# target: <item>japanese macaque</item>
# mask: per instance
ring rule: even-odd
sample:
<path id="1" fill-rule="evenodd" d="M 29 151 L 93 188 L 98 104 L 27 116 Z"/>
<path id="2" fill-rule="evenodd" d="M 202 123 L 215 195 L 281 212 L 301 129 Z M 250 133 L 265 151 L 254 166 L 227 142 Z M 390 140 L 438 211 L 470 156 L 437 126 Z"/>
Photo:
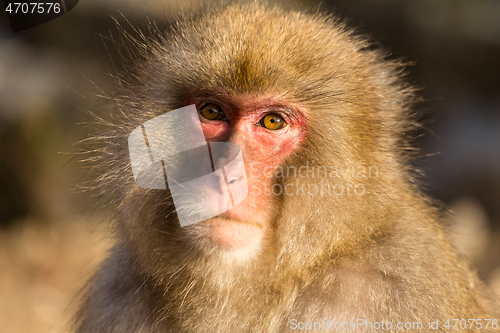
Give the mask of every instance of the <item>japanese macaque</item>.
<path id="1" fill-rule="evenodd" d="M 78 332 L 271 332 L 341 330 L 347 332 L 445 332 L 457 328 L 470 332 L 498 331 L 498 314 L 496 302 L 461 256 L 456 253 L 441 223 L 439 213 L 419 189 L 409 158 L 413 155 L 408 140 L 416 124 L 413 114 L 416 90 L 404 81 L 401 62 L 388 60 L 386 55 L 330 16 L 287 11 L 256 3 L 245 5 L 230 5 L 180 19 L 168 33 L 153 29 L 152 38 L 128 39 L 144 59 L 131 67 L 131 79 L 121 82 L 122 92 L 114 98 L 117 106 L 111 131 L 95 139 L 105 173 L 100 179 L 116 205 L 116 245 L 92 281 L 77 320 Z M 193 202 L 178 208 L 171 189 L 142 188 L 134 177 L 129 137 L 133 131 L 159 116 L 194 104 L 197 120 L 174 118 L 147 135 L 161 135 L 178 126 L 200 126 L 209 148 L 219 142 L 237 145 L 245 167 L 230 168 L 213 182 L 198 189 L 209 206 L 231 185 L 247 184 L 248 192 L 242 201 L 221 214 L 181 227 L 179 214 L 189 212 Z M 212 170 L 220 169 L 226 159 L 212 160 Z M 168 145 L 178 145 L 185 142 L 166 135 Z M 183 163 L 180 169 L 200 167 L 200 163 Z"/>

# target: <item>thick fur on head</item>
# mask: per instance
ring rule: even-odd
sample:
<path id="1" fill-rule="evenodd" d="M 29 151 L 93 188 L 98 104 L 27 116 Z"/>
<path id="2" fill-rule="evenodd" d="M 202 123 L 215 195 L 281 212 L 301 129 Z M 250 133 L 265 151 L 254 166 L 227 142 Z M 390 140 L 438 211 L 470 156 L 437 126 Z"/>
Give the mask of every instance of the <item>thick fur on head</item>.
<path id="1" fill-rule="evenodd" d="M 284 11 L 255 3 L 250 5 L 234 5 L 212 10 L 194 19 L 180 19 L 171 32 L 153 31 L 155 38 L 132 41 L 146 59 L 135 65 L 134 76 L 123 93 L 115 98 L 118 110 L 114 130 L 96 140 L 103 146 L 102 165 L 107 172 L 101 179 L 111 192 L 118 207 L 116 214 L 119 243 L 96 277 L 80 319 L 80 332 L 148 332 L 155 329 L 159 332 L 284 332 L 290 330 L 290 321 L 354 320 L 421 322 L 459 318 L 490 318 L 481 285 L 465 263 L 457 256 L 437 221 L 438 217 L 414 184 L 415 177 L 408 163 L 407 133 L 415 126 L 410 113 L 415 101 L 413 90 L 402 78 L 400 62 L 386 60 L 384 52 L 372 48 L 368 42 L 329 16 Z M 145 190 L 135 186 L 128 158 L 127 136 L 135 128 L 151 118 L 185 105 L 193 97 L 220 93 L 279 96 L 307 110 L 307 134 L 299 149 L 287 158 L 283 166 L 285 177 L 275 176 L 276 188 L 294 188 L 293 194 L 273 195 L 272 231 L 257 248 L 242 250 L 222 250 L 196 237 L 202 233 L 197 225 L 181 228 L 178 224 L 171 199 L 163 191 Z M 343 185 L 343 193 L 329 191 L 324 182 Z M 347 192 L 347 185 L 363 184 L 363 193 Z M 310 171 L 306 175 L 292 172 L 301 167 Z M 334 180 L 322 172 L 337 170 Z M 371 168 L 372 174 L 358 174 Z"/>

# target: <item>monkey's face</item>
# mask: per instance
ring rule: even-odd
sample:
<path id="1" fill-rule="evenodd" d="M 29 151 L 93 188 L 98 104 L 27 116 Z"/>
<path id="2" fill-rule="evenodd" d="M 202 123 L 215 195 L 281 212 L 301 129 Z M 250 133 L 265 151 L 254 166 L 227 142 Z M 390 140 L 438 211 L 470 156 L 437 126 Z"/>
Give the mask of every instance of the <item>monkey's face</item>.
<path id="1" fill-rule="evenodd" d="M 251 20 L 235 6 L 197 21 L 180 24 L 171 41 L 148 42 L 146 61 L 137 69 L 137 78 L 120 102 L 124 116 L 123 137 L 154 118 L 186 106 L 196 105 L 195 120 L 209 145 L 221 142 L 239 146 L 246 173 L 241 175 L 241 168 L 226 169 L 226 179 L 217 178 L 192 192 L 213 207 L 227 189 L 247 185 L 248 192 L 245 199 L 227 211 L 215 209 L 193 224 L 181 227 L 176 217 L 181 212 L 174 197 L 169 198 L 165 190 L 148 190 L 134 185 L 128 164 L 109 170 L 111 181 L 124 189 L 117 195 L 120 205 L 119 215 L 129 246 L 142 255 L 141 260 L 150 260 L 154 269 L 178 256 L 180 266 L 187 260 L 185 256 L 201 258 L 191 266 L 195 269 L 213 252 L 215 260 L 228 253 L 239 255 L 241 249 L 251 256 L 256 252 L 296 256 L 291 262 L 322 256 L 323 249 L 335 243 L 341 248 L 350 244 L 349 234 L 364 234 L 378 226 L 357 225 L 354 221 L 364 218 L 366 203 L 370 201 L 370 209 L 377 205 L 372 203 L 385 188 L 377 188 L 379 179 L 359 179 L 353 170 L 370 166 L 393 168 L 392 147 L 399 147 L 398 134 L 406 123 L 397 108 L 404 107 L 390 99 L 384 102 L 384 96 L 398 96 L 405 102 L 407 93 L 400 89 L 394 76 L 386 74 L 398 66 L 379 64 L 375 53 L 360 51 L 367 46 L 353 38 L 340 27 L 334 29 L 324 20 L 309 20 L 308 16 L 294 15 L 293 19 L 267 14 L 257 8 Z M 295 173 L 313 163 L 322 170 L 335 165 L 349 171 L 314 177 Z M 156 127 L 162 133 L 191 132 L 188 124 L 183 119 Z M 366 186 L 366 195 L 351 195 L 349 188 L 361 182 Z M 185 211 L 198 215 L 196 201 L 186 196 Z M 167 146 L 185 144 L 174 135 L 165 135 Z M 124 145 L 119 145 L 107 158 L 124 155 Z M 192 162 L 180 166 L 204 168 L 207 164 Z M 291 174 L 279 178 L 279 169 Z M 123 184 L 124 173 L 129 181 Z"/>
<path id="2" fill-rule="evenodd" d="M 208 97 L 196 97 L 193 101 L 197 107 L 204 135 L 208 143 L 215 142 L 227 142 L 238 145 L 241 151 L 245 167 L 226 168 L 226 181 L 231 185 L 233 192 L 248 186 L 248 193 L 243 201 L 224 213 L 199 223 L 202 231 L 202 235 L 220 247 L 228 249 L 237 248 L 258 247 L 263 238 L 271 232 L 272 208 L 274 199 L 271 187 L 274 181 L 273 177 L 275 168 L 282 164 L 285 158 L 297 150 L 303 140 L 306 130 L 305 110 L 283 98 L 272 96 L 219 92 Z M 226 184 L 222 181 L 215 186 L 206 186 L 204 193 L 210 197 L 216 197 L 218 193 L 226 191 Z M 246 175 L 241 174 L 242 170 L 246 170 Z"/>

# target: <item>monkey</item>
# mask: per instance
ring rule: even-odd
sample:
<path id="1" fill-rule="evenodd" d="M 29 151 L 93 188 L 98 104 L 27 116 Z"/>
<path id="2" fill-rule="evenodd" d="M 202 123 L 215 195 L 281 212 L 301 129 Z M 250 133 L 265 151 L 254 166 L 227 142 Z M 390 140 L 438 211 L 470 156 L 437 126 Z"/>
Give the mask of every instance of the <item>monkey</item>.
<path id="1" fill-rule="evenodd" d="M 116 208 L 114 222 L 117 243 L 90 282 L 76 321 L 75 332 L 278 332 L 340 330 L 347 332 L 446 332 L 459 328 L 468 332 L 497 332 L 499 309 L 495 298 L 450 242 L 437 206 L 420 189 L 419 177 L 412 164 L 414 153 L 409 140 L 418 123 L 414 112 L 419 95 L 405 77 L 404 63 L 393 59 L 336 18 L 326 14 L 287 10 L 257 2 L 249 4 L 229 4 L 179 18 L 169 31 L 152 28 L 152 36 L 133 37 L 124 33 L 129 44 L 142 56 L 129 69 L 133 75 L 120 81 L 120 93 L 113 97 L 115 104 L 111 129 L 93 139 L 99 153 L 95 158 L 105 173 L 98 179 Z M 156 163 L 156 172 L 182 173 L 191 168 L 195 175 L 206 161 L 209 171 L 226 170 L 180 199 L 186 199 L 180 209 L 175 201 L 174 181 L 141 187 L 132 161 L 148 161 L 147 155 L 133 155 L 131 133 L 146 134 L 151 146 L 160 143 L 173 151 L 194 138 L 194 133 L 202 133 L 212 157 L 210 163 L 197 152 Z M 229 190 L 243 199 L 224 211 L 217 210 L 215 201 Z M 236 153 L 224 151 L 219 158 L 213 157 L 218 142 L 237 146 Z M 188 198 L 196 195 L 208 208 L 196 216 L 196 203 Z M 182 225 L 182 215 L 202 217 L 200 221 Z M 161 118 L 163 122 L 153 126 L 152 120 Z M 180 109 L 185 116 L 171 116 Z"/>

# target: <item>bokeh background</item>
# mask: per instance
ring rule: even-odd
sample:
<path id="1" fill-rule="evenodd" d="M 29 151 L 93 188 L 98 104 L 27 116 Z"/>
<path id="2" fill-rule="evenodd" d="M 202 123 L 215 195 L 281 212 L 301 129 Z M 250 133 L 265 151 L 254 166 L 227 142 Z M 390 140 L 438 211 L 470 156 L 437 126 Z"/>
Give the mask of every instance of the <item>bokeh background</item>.
<path id="1" fill-rule="evenodd" d="M 78 293 L 112 244 L 108 218 L 111 207 L 96 200 L 93 193 L 79 190 L 93 175 L 77 161 L 78 142 L 95 132 L 88 110 L 102 115 L 108 112 L 101 90 L 111 92 L 112 79 L 106 73 L 112 70 L 118 51 L 108 39 L 119 36 L 112 16 L 123 22 L 122 14 L 136 26 L 144 27 L 150 19 L 166 25 L 180 8 L 186 8 L 188 2 L 161 0 L 126 1 L 120 0 L 84 0 L 67 14 L 43 25 L 12 34 L 2 6 L 0 16 L 0 333 L 59 332 L 68 330 L 67 323 L 76 306 Z M 457 246 L 474 262 L 483 279 L 500 295 L 500 0 L 317 0 L 284 5 L 336 13 L 377 43 L 391 51 L 391 57 L 405 60 L 408 64 L 408 78 L 421 88 L 422 129 L 415 134 L 414 144 L 422 150 L 415 166 L 424 172 L 425 191 L 440 201 Z"/>

